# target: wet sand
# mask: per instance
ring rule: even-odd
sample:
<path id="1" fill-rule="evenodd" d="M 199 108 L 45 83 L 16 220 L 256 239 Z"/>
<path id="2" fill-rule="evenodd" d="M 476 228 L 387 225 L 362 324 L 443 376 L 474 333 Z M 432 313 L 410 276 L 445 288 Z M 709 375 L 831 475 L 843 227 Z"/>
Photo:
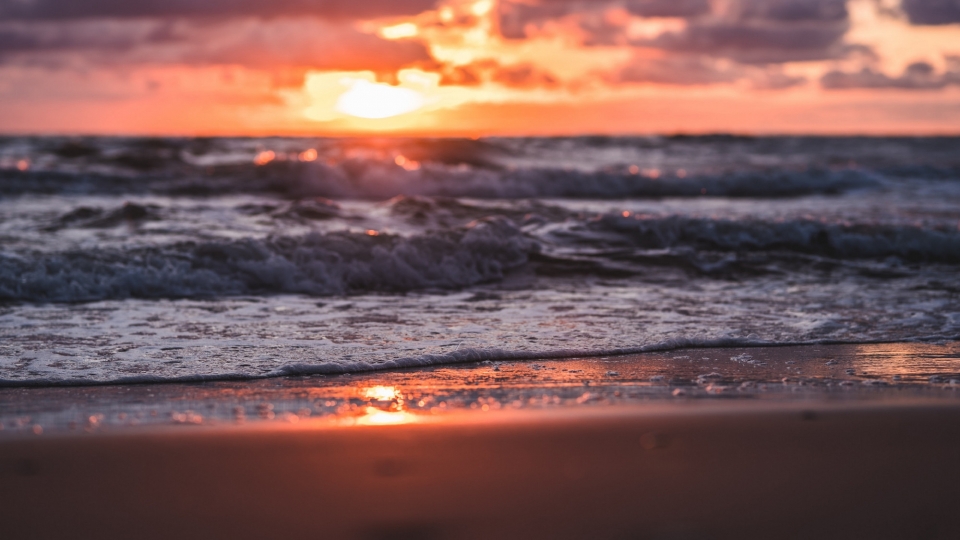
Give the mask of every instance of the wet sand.
<path id="1" fill-rule="evenodd" d="M 314 420 L 348 424 L 371 408 L 388 411 L 400 409 L 421 419 L 456 411 L 491 412 L 503 410 L 560 409 L 615 405 L 645 407 L 652 403 L 694 400 L 744 400 L 765 402 L 786 400 L 827 401 L 957 398 L 960 391 L 960 342 L 939 343 L 895 343 L 881 344 L 689 349 L 613 357 L 513 362 L 489 362 L 334 376 L 286 377 L 248 381 L 29 388 L 0 388 L 0 440 L 41 431 L 46 436 L 62 433 L 95 433 L 125 431 L 172 425 L 186 426 Z M 384 388 L 391 388 L 389 396 L 376 395 Z"/>
<path id="2" fill-rule="evenodd" d="M 492 364 L 337 377 L 307 377 L 240 383 L 0 390 L 0 516 L 5 538 L 699 538 L 955 538 L 959 528 L 954 511 L 960 501 L 960 394 L 955 383 L 960 347 L 950 343 L 743 349 L 705 349 L 601 359 Z"/>

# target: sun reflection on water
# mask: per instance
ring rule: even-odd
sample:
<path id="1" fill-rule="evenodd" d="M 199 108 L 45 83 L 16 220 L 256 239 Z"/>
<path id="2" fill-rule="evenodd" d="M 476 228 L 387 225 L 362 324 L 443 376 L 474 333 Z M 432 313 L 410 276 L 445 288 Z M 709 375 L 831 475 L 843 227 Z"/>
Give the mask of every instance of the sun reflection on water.
<path id="1" fill-rule="evenodd" d="M 368 399 L 378 401 L 390 401 L 403 400 L 398 390 L 392 386 L 374 386 L 363 389 L 363 396 Z"/>
<path id="2" fill-rule="evenodd" d="M 857 374 L 867 374 L 877 377 L 897 377 L 901 380 L 927 380 L 939 377 L 952 378 L 955 373 L 960 372 L 960 361 L 954 353 L 932 344 L 912 343 L 889 343 L 885 344 L 857 345 L 852 360 L 852 366 Z"/>
<path id="3" fill-rule="evenodd" d="M 355 420 L 359 425 L 392 425 L 409 423 L 416 420 L 416 416 L 404 410 L 404 398 L 399 389 L 393 386 L 374 386 L 361 388 L 361 395 L 371 403 L 365 408 L 363 414 Z"/>

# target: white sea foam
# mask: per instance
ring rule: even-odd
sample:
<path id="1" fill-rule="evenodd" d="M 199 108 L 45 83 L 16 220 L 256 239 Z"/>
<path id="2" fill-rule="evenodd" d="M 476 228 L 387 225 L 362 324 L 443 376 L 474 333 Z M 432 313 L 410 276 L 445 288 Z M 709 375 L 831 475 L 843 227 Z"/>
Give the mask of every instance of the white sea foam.
<path id="1" fill-rule="evenodd" d="M 339 373 L 491 360 L 598 355 L 698 346 L 717 346 L 960 338 L 960 300 L 941 291 L 918 288 L 911 278 L 886 284 L 883 295 L 874 294 L 875 285 L 852 276 L 827 283 L 808 277 L 788 285 L 774 275 L 737 283 L 718 280 L 641 285 L 626 282 L 559 280 L 537 289 L 482 289 L 450 294 L 367 295 L 323 299 L 289 295 L 210 300 L 115 300 L 84 304 L 19 305 L 0 311 L 0 379 L 5 384 L 85 384 L 115 382 L 234 379 L 310 373 Z"/>

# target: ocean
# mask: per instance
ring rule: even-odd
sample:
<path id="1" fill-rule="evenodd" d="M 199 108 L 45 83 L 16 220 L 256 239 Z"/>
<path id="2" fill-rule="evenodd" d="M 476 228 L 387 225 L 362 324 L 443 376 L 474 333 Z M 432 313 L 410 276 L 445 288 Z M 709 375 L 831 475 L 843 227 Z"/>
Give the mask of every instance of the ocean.
<path id="1" fill-rule="evenodd" d="M 852 137 L 750 137 L 688 136 L 442 139 L 406 138 L 210 138 L 0 137 L 0 385 L 19 386 L 252 379 L 285 375 L 346 373 L 469 362 L 615 355 L 689 347 L 951 341 L 960 335 L 960 138 Z"/>

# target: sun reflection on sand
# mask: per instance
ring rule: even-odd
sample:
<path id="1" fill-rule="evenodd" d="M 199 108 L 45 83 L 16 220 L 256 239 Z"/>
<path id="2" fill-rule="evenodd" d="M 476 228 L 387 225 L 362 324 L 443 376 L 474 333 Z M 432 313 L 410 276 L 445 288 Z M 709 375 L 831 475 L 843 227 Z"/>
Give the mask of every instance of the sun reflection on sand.
<path id="1" fill-rule="evenodd" d="M 416 416 L 410 413 L 402 411 L 393 411 L 395 412 L 381 410 L 374 407 L 367 407 L 366 413 L 356 419 L 356 423 L 360 425 L 395 425 L 411 423 L 416 421 Z"/>

